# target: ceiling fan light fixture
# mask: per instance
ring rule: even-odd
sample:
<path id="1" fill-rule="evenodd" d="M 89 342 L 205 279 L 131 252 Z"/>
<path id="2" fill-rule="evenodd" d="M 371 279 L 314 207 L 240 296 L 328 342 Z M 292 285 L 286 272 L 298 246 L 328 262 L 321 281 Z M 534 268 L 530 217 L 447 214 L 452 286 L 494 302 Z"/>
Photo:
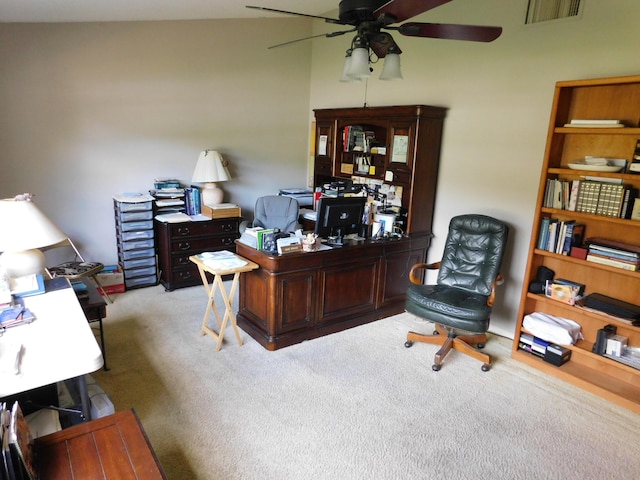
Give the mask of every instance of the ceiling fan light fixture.
<path id="1" fill-rule="evenodd" d="M 383 69 L 379 78 L 381 80 L 389 81 L 392 80 L 399 80 L 403 79 L 401 72 L 400 59 L 400 54 L 391 52 L 394 49 L 390 49 L 390 53 L 387 53 L 384 59 Z"/>
<path id="2" fill-rule="evenodd" d="M 361 78 L 357 77 L 350 76 L 349 73 L 351 69 L 352 61 L 352 49 L 348 49 L 346 55 L 342 75 L 339 81 L 343 83 L 348 83 L 361 82 Z"/>
<path id="3" fill-rule="evenodd" d="M 347 74 L 348 76 L 360 79 L 366 78 L 371 75 L 369 52 L 368 47 L 358 47 L 353 49 L 351 57 L 351 64 Z"/>

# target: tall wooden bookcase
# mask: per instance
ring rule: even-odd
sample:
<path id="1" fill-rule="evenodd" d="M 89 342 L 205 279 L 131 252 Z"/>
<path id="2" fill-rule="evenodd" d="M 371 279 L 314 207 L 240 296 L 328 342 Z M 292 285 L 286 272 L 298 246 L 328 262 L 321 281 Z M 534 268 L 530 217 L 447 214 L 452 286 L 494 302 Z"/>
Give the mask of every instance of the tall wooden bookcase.
<path id="1" fill-rule="evenodd" d="M 640 412 L 640 370 L 591 352 L 599 330 L 609 323 L 615 325 L 618 334 L 627 337 L 629 346 L 640 346 L 640 328 L 604 315 L 566 304 L 527 290 L 530 282 L 535 280 L 538 268 L 543 265 L 555 271 L 555 278 L 569 279 L 586 285 L 585 294 L 596 292 L 638 305 L 640 298 L 640 272 L 602 265 L 568 255 L 561 255 L 537 248 L 542 219 L 548 217 L 562 221 L 574 220 L 585 225 L 586 238 L 599 237 L 632 244 L 640 245 L 640 221 L 605 216 L 544 207 L 547 179 L 582 180 L 587 176 L 603 179 L 622 179 L 624 184 L 640 187 L 640 175 L 631 173 L 608 173 L 570 169 L 567 164 L 583 159 L 586 155 L 632 160 L 635 144 L 640 138 L 640 75 L 634 76 L 560 82 L 556 84 L 549 128 L 524 281 L 512 353 L 513 358 L 517 359 L 634 411 Z M 571 360 L 559 368 L 519 348 L 520 333 L 527 333 L 522 326 L 524 316 L 533 312 L 541 312 L 573 320 L 580 324 L 584 338 L 571 347 Z M 624 123 L 625 128 L 578 128 L 564 126 L 575 119 L 617 119 Z"/>

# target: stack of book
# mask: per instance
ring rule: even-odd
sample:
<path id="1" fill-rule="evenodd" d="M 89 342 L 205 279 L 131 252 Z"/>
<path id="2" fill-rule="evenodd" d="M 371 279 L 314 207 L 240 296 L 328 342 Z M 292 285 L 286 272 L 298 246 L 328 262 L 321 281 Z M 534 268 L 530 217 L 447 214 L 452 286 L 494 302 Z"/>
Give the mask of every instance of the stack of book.
<path id="1" fill-rule="evenodd" d="M 547 341 L 526 333 L 521 333 L 518 346 L 519 348 L 539 357 L 543 358 L 545 354 L 547 348 L 551 343 Z"/>
<path id="2" fill-rule="evenodd" d="M 2 456 L 0 463 L 0 478 L 13 479 L 22 479 L 35 480 L 39 477 L 36 464 L 34 440 L 26 420 L 17 401 L 10 407 L 5 403 L 0 403 L 0 441 Z"/>
<path id="3" fill-rule="evenodd" d="M 636 271 L 640 269 L 640 246 L 599 238 L 595 238 L 588 241 L 588 250 L 586 260 L 592 262 L 632 271 Z"/>
<path id="4" fill-rule="evenodd" d="M 622 128 L 625 126 L 621 120 L 615 119 L 572 119 L 571 122 L 564 125 L 565 127 L 580 128 Z"/>
<path id="5" fill-rule="evenodd" d="M 576 223 L 575 220 L 565 220 L 561 221 L 548 217 L 541 219 L 541 224 L 538 238 L 537 249 L 544 250 L 563 255 L 568 255 L 572 247 L 581 245 L 583 240 L 585 225 Z"/>
<path id="6" fill-rule="evenodd" d="M 188 215 L 198 215 L 202 213 L 201 193 L 199 188 L 192 186 L 184 189 L 185 195 L 185 213 Z"/>
<path id="7" fill-rule="evenodd" d="M 544 207 L 627 219 L 631 218 L 635 199 L 638 195 L 638 188 L 620 183 L 605 182 L 589 180 L 575 180 L 547 179 L 544 202 Z"/>

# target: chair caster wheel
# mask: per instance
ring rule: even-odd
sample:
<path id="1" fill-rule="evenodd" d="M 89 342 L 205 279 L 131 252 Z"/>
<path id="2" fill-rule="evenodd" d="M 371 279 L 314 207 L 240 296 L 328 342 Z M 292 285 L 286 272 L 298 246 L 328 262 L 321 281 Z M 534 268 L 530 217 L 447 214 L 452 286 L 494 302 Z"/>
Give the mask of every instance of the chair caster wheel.
<path id="1" fill-rule="evenodd" d="M 485 346 L 485 344 L 484 343 L 480 343 L 475 346 L 479 349 L 483 349 Z"/>
<path id="2" fill-rule="evenodd" d="M 409 340 L 407 340 L 404 344 L 404 345 L 406 348 L 410 348 L 413 344 L 413 342 Z"/>
<path id="3" fill-rule="evenodd" d="M 485 372 L 489 371 L 491 366 L 488 364 L 483 364 L 481 368 L 481 370 Z"/>
<path id="4" fill-rule="evenodd" d="M 433 364 L 432 366 L 432 370 L 436 372 L 440 370 L 441 369 L 441 365 Z"/>

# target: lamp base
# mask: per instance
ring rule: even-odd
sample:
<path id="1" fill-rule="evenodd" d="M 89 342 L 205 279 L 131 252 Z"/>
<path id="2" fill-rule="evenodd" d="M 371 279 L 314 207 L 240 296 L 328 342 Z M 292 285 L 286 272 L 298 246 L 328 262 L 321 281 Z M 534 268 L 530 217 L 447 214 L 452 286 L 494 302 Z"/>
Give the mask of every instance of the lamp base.
<path id="1" fill-rule="evenodd" d="M 212 182 L 205 183 L 202 192 L 202 203 L 207 206 L 212 207 L 221 203 L 222 203 L 224 194 L 223 190 L 219 188 L 216 184 Z"/>
<path id="2" fill-rule="evenodd" d="M 4 269 L 8 277 L 13 278 L 34 274 L 44 273 L 45 269 L 45 256 L 39 249 L 31 249 L 29 250 L 19 251 L 15 252 L 7 251 L 0 255 L 0 268 Z"/>

